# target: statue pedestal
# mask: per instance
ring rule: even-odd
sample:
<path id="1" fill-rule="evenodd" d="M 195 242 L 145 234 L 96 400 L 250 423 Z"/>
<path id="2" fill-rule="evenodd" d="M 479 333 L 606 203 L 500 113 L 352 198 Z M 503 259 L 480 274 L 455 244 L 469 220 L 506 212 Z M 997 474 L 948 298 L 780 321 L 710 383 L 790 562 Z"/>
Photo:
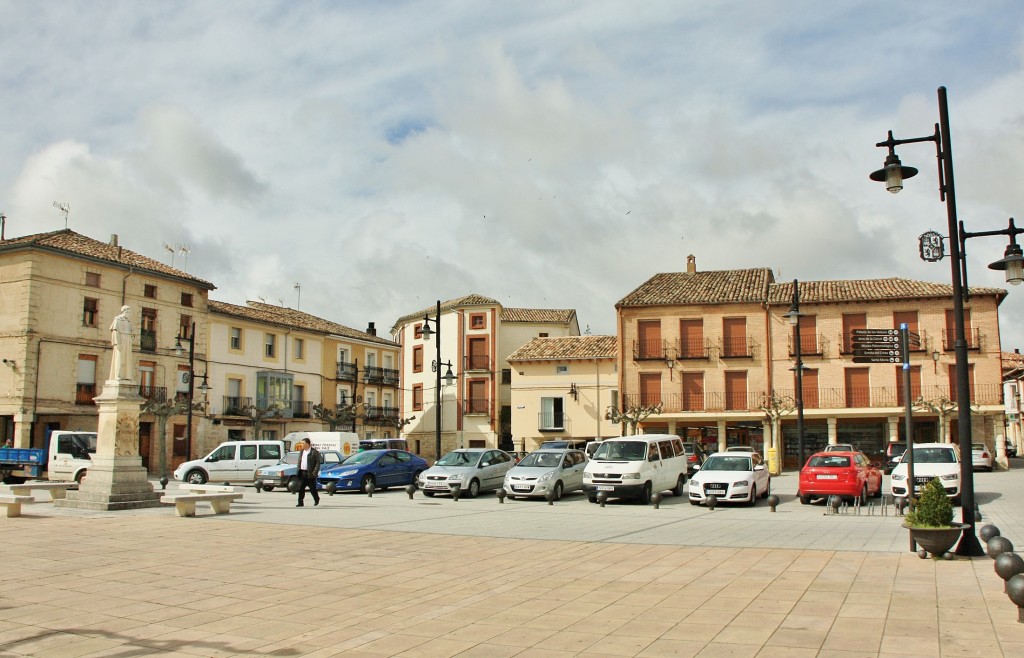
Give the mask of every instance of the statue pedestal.
<path id="1" fill-rule="evenodd" d="M 66 498 L 53 501 L 56 507 L 97 510 L 113 510 L 134 509 L 160 506 L 161 493 L 154 490 L 148 479 L 148 471 L 142 466 L 141 457 L 137 454 L 139 419 L 142 398 L 138 394 L 138 384 L 129 380 L 108 380 L 105 384 L 102 393 L 94 399 L 99 409 L 97 451 L 92 457 L 89 469 L 78 490 L 68 492 Z"/>

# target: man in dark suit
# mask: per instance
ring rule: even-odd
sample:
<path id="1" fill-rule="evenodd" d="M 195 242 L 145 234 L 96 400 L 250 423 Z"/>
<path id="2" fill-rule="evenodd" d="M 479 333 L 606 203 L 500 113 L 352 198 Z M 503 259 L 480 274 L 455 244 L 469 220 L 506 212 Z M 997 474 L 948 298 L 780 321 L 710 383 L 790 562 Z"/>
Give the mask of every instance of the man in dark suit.
<path id="1" fill-rule="evenodd" d="M 298 476 L 300 485 L 299 487 L 297 507 L 303 507 L 306 487 L 310 490 L 315 506 L 319 505 L 320 499 L 316 482 L 322 462 L 322 456 L 316 449 L 312 447 L 308 439 L 302 439 L 297 447 L 300 451 Z"/>

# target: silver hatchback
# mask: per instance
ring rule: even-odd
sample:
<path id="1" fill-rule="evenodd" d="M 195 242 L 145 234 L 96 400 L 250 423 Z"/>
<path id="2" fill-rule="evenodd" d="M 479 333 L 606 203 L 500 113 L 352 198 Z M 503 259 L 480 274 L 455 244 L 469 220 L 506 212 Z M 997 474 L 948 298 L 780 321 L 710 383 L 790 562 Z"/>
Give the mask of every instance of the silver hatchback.
<path id="1" fill-rule="evenodd" d="M 430 497 L 436 494 L 450 494 L 457 484 L 460 488 L 460 493 L 471 499 L 482 492 L 496 490 L 502 487 L 505 474 L 514 466 L 515 462 L 509 454 L 497 449 L 475 448 L 467 448 L 449 452 L 436 462 L 432 467 L 421 473 L 418 483 L 425 496 Z"/>
<path id="2" fill-rule="evenodd" d="M 554 500 L 559 500 L 564 493 L 582 490 L 583 474 L 587 459 L 583 451 L 575 449 L 541 449 L 530 453 L 505 475 L 503 488 L 511 500 L 517 497 L 545 496 L 548 492 L 552 493 Z"/>

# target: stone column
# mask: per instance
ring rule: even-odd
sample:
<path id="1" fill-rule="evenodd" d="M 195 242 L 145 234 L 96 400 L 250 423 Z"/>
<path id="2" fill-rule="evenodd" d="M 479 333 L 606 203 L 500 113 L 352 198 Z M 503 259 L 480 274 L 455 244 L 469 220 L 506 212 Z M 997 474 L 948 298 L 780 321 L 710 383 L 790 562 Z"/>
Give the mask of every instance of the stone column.
<path id="1" fill-rule="evenodd" d="M 99 408 L 97 450 L 91 459 L 92 463 L 78 491 L 69 491 L 66 498 L 53 502 L 58 507 L 98 510 L 120 510 L 160 506 L 160 495 L 148 481 L 148 474 L 138 454 L 139 418 L 142 400 L 137 391 L 138 386 L 133 380 L 107 380 L 101 394 L 94 399 Z"/>
<path id="2" fill-rule="evenodd" d="M 717 422 L 718 434 L 718 451 L 725 451 L 727 446 L 727 423 L 724 419 Z"/>
<path id="3" fill-rule="evenodd" d="M 827 423 L 828 443 L 831 445 L 835 445 L 838 441 L 838 433 L 837 429 L 838 425 L 838 419 L 834 416 L 827 417 Z"/>
<path id="4" fill-rule="evenodd" d="M 31 439 L 32 423 L 34 419 L 34 415 L 29 413 L 14 413 L 13 418 L 14 424 L 12 446 L 15 448 L 31 448 Z"/>

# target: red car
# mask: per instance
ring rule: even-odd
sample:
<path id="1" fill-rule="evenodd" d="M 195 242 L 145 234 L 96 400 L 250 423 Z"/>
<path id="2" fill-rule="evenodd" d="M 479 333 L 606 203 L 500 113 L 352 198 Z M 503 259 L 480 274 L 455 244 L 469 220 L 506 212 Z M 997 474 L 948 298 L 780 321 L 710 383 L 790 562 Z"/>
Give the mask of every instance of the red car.
<path id="1" fill-rule="evenodd" d="M 882 490 L 882 473 L 879 469 L 879 465 L 870 461 L 861 451 L 832 451 L 815 453 L 810 457 L 801 471 L 798 495 L 802 504 L 809 504 L 813 498 L 826 498 L 832 495 L 837 495 L 852 502 L 859 498 L 862 505 L 866 504 L 868 496 L 880 498 Z"/>

